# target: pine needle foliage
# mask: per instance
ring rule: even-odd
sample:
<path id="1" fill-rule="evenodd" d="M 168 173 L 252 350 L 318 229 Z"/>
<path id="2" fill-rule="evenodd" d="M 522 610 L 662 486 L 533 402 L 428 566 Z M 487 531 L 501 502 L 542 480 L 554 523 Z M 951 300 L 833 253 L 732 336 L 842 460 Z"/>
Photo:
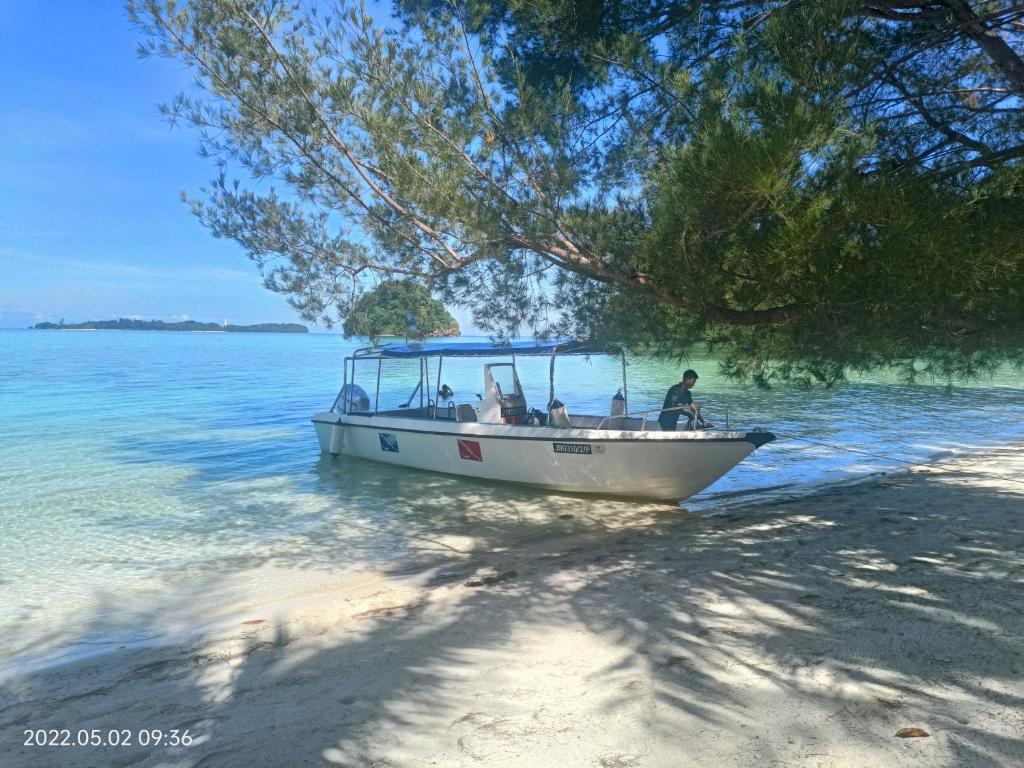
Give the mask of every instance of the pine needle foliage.
<path id="1" fill-rule="evenodd" d="M 517 0 L 401 0 L 389 26 L 375 20 L 357 0 L 340 0 L 329 7 L 272 0 L 130 0 L 127 13 L 142 35 L 141 53 L 176 58 L 194 69 L 198 88 L 164 105 L 169 120 L 199 130 L 200 148 L 221 166 L 220 176 L 188 204 L 214 235 L 236 239 L 263 270 L 268 286 L 287 295 L 305 317 L 330 322 L 348 317 L 362 292 L 379 280 L 409 279 L 472 311 L 475 322 L 498 336 L 528 332 L 598 337 L 665 354 L 684 355 L 699 342 L 719 351 L 727 374 L 765 384 L 786 378 L 831 385 L 850 371 L 897 367 L 907 379 L 926 374 L 953 380 L 982 375 L 1007 362 L 1024 364 L 1024 60 L 1024 4 L 1009 2 L 824 2 Z"/>
<path id="2" fill-rule="evenodd" d="M 382 336 L 403 336 L 413 339 L 422 339 L 432 336 L 459 336 L 460 332 L 458 323 L 438 300 L 434 299 L 425 287 L 410 280 L 386 280 L 373 289 L 360 295 L 344 320 L 343 330 L 346 337 L 363 336 L 375 341 Z"/>

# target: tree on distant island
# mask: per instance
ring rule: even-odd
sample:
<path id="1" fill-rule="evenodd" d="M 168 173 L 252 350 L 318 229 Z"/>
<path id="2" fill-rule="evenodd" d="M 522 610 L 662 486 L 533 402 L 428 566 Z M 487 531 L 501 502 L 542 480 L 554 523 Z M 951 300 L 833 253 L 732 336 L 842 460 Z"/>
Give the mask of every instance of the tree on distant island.
<path id="1" fill-rule="evenodd" d="M 216 236 L 236 239 L 266 273 L 267 286 L 285 293 L 306 318 L 342 318 L 368 275 L 414 279 L 451 304 L 470 307 L 477 326 L 505 335 L 528 329 L 621 341 L 638 348 L 683 355 L 701 341 L 720 353 L 728 376 L 834 382 L 847 371 L 895 367 L 909 378 L 922 370 L 950 378 L 974 376 L 1008 360 L 1024 366 L 1024 27 L 1019 2 L 942 0 L 916 2 L 675 0 L 596 3 L 589 0 L 402 0 L 394 5 L 401 28 L 386 30 L 355 0 L 340 0 L 331 8 L 266 0 L 128 0 L 129 15 L 143 34 L 142 52 L 175 58 L 192 68 L 205 96 L 181 95 L 163 108 L 170 121 L 199 129 L 201 150 L 262 180 L 274 177 L 287 191 L 253 191 L 222 176 L 190 205 Z"/>
<path id="2" fill-rule="evenodd" d="M 441 302 L 432 297 L 426 288 L 410 280 L 387 280 L 372 290 L 359 296 L 347 314 L 343 324 L 343 331 L 346 337 L 361 336 L 377 339 L 382 336 L 406 336 L 410 338 L 420 339 L 430 336 L 460 336 L 460 327 Z"/>

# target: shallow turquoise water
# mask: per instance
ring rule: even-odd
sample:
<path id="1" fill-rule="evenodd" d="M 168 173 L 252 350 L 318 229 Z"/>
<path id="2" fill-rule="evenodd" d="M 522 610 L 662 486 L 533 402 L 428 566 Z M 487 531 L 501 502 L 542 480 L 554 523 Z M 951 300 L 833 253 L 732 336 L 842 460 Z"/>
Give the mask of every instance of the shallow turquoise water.
<path id="1" fill-rule="evenodd" d="M 1 658 L 64 643 L 105 644 L 143 639 L 167 629 L 152 616 L 181 613 L 190 600 L 207 606 L 272 597 L 279 586 L 272 573 L 299 568 L 320 575 L 376 568 L 399 569 L 423 553 L 409 543 L 439 535 L 486 536 L 500 542 L 505 518 L 555 503 L 541 491 L 406 471 L 355 460 L 321 458 L 309 416 L 329 407 L 339 387 L 342 355 L 356 346 L 333 335 L 0 331 L 0 590 Z M 723 381 L 712 360 L 696 359 L 685 364 L 633 360 L 630 369 L 630 410 L 656 406 L 685 366 L 702 374 L 694 397 L 718 424 L 728 403 L 732 425 L 760 427 L 914 461 L 947 450 L 967 450 L 1024 436 L 1024 377 L 1010 372 L 980 386 L 904 385 L 880 378 L 860 380 L 827 392 L 781 387 L 765 392 Z M 692 510 L 726 506 L 732 498 L 858 476 L 893 464 L 819 446 L 784 439 L 761 450 L 686 507 Z M 618 360 L 559 359 L 557 394 L 574 413 L 605 413 L 619 383 Z M 481 384 L 480 361 L 450 360 L 441 378 L 468 402 Z M 547 359 L 520 359 L 520 373 L 531 405 L 547 401 Z M 404 400 L 416 382 L 416 366 L 395 362 L 396 386 L 382 393 L 382 407 Z M 630 502 L 586 503 L 595 514 L 622 514 Z M 251 571 L 264 574 L 241 585 L 231 583 L 230 576 Z M 371 392 L 374 375 L 367 369 L 358 375 Z"/>

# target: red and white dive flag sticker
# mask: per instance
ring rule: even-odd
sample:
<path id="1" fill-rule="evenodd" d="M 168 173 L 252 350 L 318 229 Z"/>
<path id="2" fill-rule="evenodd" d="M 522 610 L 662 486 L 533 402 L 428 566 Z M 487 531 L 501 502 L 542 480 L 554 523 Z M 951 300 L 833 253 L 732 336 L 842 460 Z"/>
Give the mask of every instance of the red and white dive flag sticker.
<path id="1" fill-rule="evenodd" d="M 482 450 L 479 442 L 470 440 L 457 439 L 460 458 L 467 460 L 482 462 Z"/>

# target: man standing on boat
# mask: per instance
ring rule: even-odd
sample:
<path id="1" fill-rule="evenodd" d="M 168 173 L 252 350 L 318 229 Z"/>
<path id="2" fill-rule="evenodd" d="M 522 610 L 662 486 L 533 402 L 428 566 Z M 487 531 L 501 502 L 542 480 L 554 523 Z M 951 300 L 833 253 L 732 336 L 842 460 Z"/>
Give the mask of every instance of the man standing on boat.
<path id="1" fill-rule="evenodd" d="M 675 384 L 668 390 L 659 419 L 662 431 L 675 431 L 680 414 L 687 416 L 688 422 L 695 418 L 699 419 L 699 406 L 693 402 L 690 390 L 692 389 L 698 379 L 698 375 L 693 369 L 689 369 L 684 372 L 681 383 Z"/>

